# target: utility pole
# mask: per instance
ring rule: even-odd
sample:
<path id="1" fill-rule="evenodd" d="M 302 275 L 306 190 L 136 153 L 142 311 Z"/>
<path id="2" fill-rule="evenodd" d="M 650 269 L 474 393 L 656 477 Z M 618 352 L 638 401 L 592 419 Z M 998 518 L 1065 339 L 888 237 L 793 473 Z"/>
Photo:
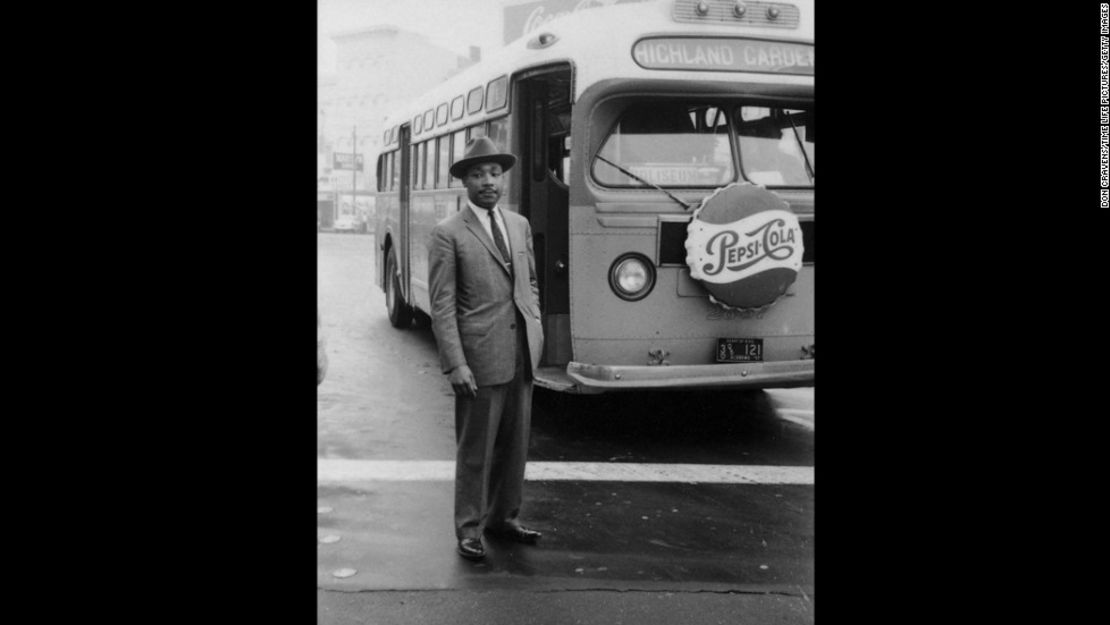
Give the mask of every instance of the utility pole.
<path id="1" fill-rule="evenodd" d="M 358 163 L 357 158 L 357 125 L 354 125 L 352 131 L 352 156 L 353 160 L 352 169 L 352 218 L 357 214 L 356 192 L 357 168 Z"/>

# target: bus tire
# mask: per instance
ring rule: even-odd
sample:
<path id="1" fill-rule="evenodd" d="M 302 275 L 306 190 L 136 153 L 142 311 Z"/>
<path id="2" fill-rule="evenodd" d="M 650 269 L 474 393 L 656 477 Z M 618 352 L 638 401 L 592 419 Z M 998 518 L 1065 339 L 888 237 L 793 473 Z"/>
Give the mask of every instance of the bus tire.
<path id="1" fill-rule="evenodd" d="M 400 289 L 400 281 L 397 263 L 394 250 L 390 249 L 386 263 L 386 303 L 390 322 L 393 327 L 403 329 L 409 327 L 413 318 L 413 310 L 404 299 Z"/>
<path id="2" fill-rule="evenodd" d="M 413 322 L 416 327 L 423 328 L 431 328 L 431 317 L 419 309 L 413 308 Z"/>

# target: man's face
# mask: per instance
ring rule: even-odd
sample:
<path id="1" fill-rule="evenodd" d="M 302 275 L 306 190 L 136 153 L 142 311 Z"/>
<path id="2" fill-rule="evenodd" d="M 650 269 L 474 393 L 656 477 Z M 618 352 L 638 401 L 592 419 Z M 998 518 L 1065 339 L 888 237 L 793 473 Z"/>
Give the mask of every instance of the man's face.
<path id="1" fill-rule="evenodd" d="M 475 164 L 469 168 L 462 181 L 467 190 L 469 200 L 476 205 L 487 209 L 495 206 L 500 199 L 503 189 L 503 174 L 501 166 L 494 162 Z"/>

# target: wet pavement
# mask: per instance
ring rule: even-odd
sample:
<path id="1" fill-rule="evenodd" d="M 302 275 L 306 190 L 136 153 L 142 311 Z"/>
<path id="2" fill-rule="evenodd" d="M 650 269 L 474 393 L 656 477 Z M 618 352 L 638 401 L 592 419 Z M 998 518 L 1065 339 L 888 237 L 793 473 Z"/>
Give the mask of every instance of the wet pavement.
<path id="1" fill-rule="evenodd" d="M 525 545 L 487 538 L 487 558 L 478 564 L 457 557 L 451 518 L 451 482 L 379 482 L 360 484 L 321 484 L 318 489 L 321 512 L 318 521 L 318 584 L 334 589 L 433 589 L 462 588 L 547 590 L 565 588 L 648 589 L 683 589 L 800 592 L 799 587 L 813 585 L 812 561 L 800 555 L 812 551 L 812 490 L 811 486 L 644 484 L 608 482 L 528 482 L 525 510 L 530 526 L 545 533 L 538 545 Z M 353 568 L 359 574 L 337 579 L 333 572 Z M 325 542 L 330 535 L 339 537 L 338 542 Z"/>
<path id="2" fill-rule="evenodd" d="M 538 546 L 522 545 L 486 539 L 488 558 L 476 564 L 455 554 L 450 479 L 400 480 L 386 476 L 318 480 L 318 622 L 323 623 L 680 623 L 750 623 L 810 623 L 813 618 L 813 484 L 649 482 L 612 481 L 601 475 L 582 480 L 531 480 L 525 484 L 524 522 L 545 533 Z M 318 457 L 324 459 L 426 461 L 451 461 L 454 453 L 452 394 L 438 367 L 433 337 L 427 328 L 393 330 L 386 317 L 383 293 L 374 285 L 374 235 L 318 235 L 319 301 L 330 361 L 327 379 L 318 389 Z M 540 463 L 747 465 L 788 468 L 813 466 L 813 388 L 741 393 L 660 393 L 571 397 L 537 391 L 529 460 Z"/>

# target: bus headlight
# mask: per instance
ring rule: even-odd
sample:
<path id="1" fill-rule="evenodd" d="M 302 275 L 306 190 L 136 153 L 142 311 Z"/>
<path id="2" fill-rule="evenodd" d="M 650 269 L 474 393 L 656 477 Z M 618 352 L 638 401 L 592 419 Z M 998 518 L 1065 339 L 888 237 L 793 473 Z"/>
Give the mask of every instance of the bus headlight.
<path id="1" fill-rule="evenodd" d="M 637 301 L 642 299 L 650 293 L 655 283 L 655 272 L 653 263 L 641 254 L 635 253 L 627 253 L 617 258 L 610 267 L 609 280 L 611 288 L 618 297 L 628 301 Z"/>

